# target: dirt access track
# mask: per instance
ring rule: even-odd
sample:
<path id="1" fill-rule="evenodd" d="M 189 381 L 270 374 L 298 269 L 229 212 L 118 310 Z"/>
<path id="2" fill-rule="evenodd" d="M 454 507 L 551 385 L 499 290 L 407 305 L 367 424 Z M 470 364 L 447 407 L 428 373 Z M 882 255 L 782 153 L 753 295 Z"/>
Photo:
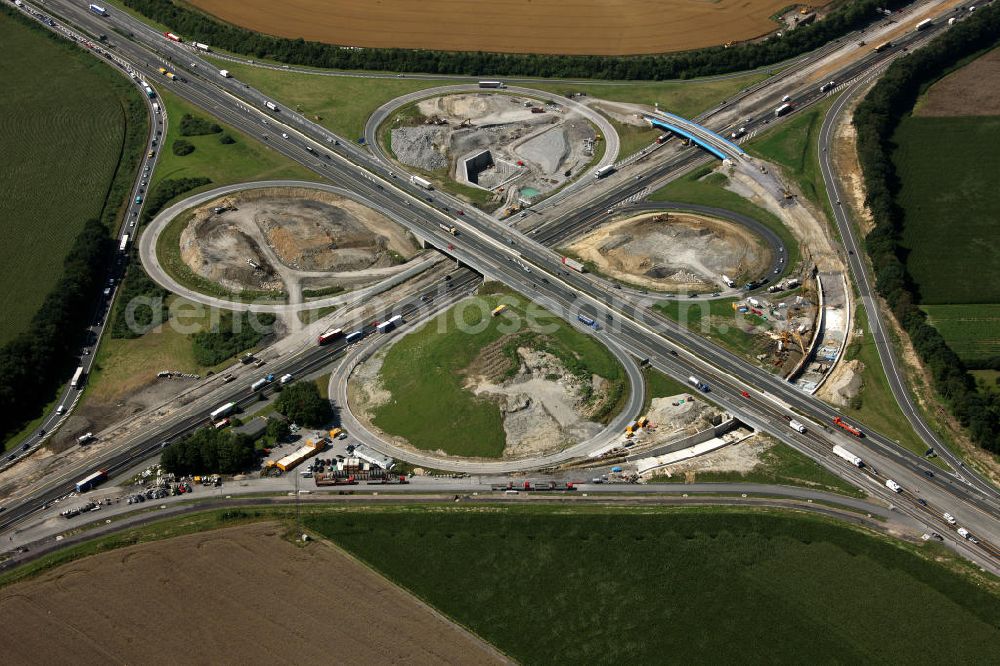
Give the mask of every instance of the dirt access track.
<path id="1" fill-rule="evenodd" d="M 725 288 L 720 278 L 724 274 L 737 281 L 757 278 L 766 273 L 773 259 L 771 251 L 765 242 L 747 229 L 737 224 L 690 213 L 652 212 L 605 224 L 569 246 L 569 251 L 585 261 L 593 262 L 600 272 L 622 281 L 655 290 L 699 290 Z"/>
<path id="2" fill-rule="evenodd" d="M 429 0 L 419 3 L 402 0 L 382 0 L 376 3 L 360 3 L 355 0 L 242 0 L 188 0 L 190 4 L 235 25 L 268 34 L 355 47 L 399 48 L 520 53 L 615 55 L 650 54 L 688 50 L 759 37 L 781 27 L 769 18 L 790 3 L 784 0 L 523 0 L 494 0 L 490 2 L 458 3 L 453 0 Z"/>
<path id="3" fill-rule="evenodd" d="M 414 663 L 419 664 L 483 664 L 502 663 L 489 646 L 331 545 L 315 542 L 301 548 L 284 539 L 282 524 L 264 523 L 200 533 L 112 551 L 67 564 L 38 577 L 0 590 L 0 611 L 5 619 L 4 659 L 7 664 L 64 663 L 70 654 L 75 664 L 141 663 L 250 664 L 350 662 L 360 664 Z"/>

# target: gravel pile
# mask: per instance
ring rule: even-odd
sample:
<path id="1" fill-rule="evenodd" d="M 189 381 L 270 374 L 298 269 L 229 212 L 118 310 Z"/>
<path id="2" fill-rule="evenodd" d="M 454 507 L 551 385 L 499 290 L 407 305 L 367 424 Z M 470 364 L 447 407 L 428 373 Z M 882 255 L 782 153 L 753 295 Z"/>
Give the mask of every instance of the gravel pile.
<path id="1" fill-rule="evenodd" d="M 444 133 L 440 127 L 423 125 L 412 127 L 397 128 L 391 130 L 391 147 L 398 160 L 404 164 L 425 170 L 430 171 L 448 167 L 448 162 L 439 147 L 444 137 Z"/>

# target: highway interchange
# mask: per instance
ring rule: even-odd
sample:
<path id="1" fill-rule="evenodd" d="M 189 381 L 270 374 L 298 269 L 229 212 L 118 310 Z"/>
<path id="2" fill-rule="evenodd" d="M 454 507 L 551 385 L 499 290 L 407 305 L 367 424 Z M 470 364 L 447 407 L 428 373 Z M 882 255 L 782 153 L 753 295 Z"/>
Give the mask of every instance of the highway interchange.
<path id="1" fill-rule="evenodd" d="M 631 295 L 617 294 L 588 276 L 562 272 L 555 252 L 533 239 L 478 213 L 473 220 L 460 220 L 462 233 L 458 240 L 437 228 L 440 221 L 457 221 L 438 208 L 465 206 L 440 191 L 427 203 L 426 192 L 387 176 L 388 167 L 363 149 L 285 109 L 275 115 L 260 110 L 267 97 L 235 81 L 218 77 L 216 69 L 186 46 L 166 41 L 161 34 L 120 12 L 105 20 L 66 0 L 45 3 L 46 7 L 96 36 L 110 21 L 119 33 L 115 52 L 151 83 L 157 80 L 157 68 L 165 57 L 187 80 L 171 86 L 175 93 L 252 136 L 270 135 L 270 146 L 339 186 L 352 190 L 386 210 L 421 237 L 441 248 L 454 244 L 450 254 L 488 279 L 498 280 L 572 320 L 582 311 L 606 325 L 596 335 L 672 376 L 683 379 L 692 374 L 711 384 L 711 399 L 754 428 L 773 435 L 921 523 L 948 536 L 951 545 L 982 566 L 997 571 L 1000 536 L 996 523 L 999 496 L 993 487 L 969 471 L 959 476 L 933 470 L 919 457 L 901 449 L 888 438 L 866 429 L 867 437 L 860 442 L 829 426 L 837 411 L 765 371 L 750 367 L 741 359 L 672 322 L 658 317 Z M 560 238 L 593 223 L 612 205 L 706 160 L 702 152 L 690 148 L 669 161 L 634 165 L 643 177 L 639 183 L 630 174 L 598 197 L 587 198 L 588 189 L 581 188 L 581 198 L 559 208 L 560 218 L 551 223 Z M 192 428 L 204 419 L 206 405 L 192 405 L 189 414 L 114 455 L 121 466 L 157 449 L 160 443 Z M 932 37 L 931 32 L 908 35 L 887 53 L 866 56 L 833 76 L 844 82 L 859 77 L 903 48 Z M 10 526 L 65 492 L 67 479 L 47 482 L 34 497 L 6 513 L 2 527 Z M 778 79 L 757 85 L 755 121 L 761 123 L 785 93 Z M 330 351 L 314 350 L 280 360 L 280 371 L 299 372 L 329 361 Z M 859 253 L 856 249 L 850 264 L 872 322 L 878 319 Z M 961 517 L 982 539 L 978 547 L 958 538 L 940 516 L 944 510 Z M 855 452 L 869 464 L 863 471 L 846 465 L 829 452 L 836 442 Z M 899 374 L 883 332 L 880 351 L 890 377 Z M 801 108 L 825 96 L 812 91 L 795 92 Z M 229 385 L 212 402 L 247 392 L 247 386 Z M 809 424 L 807 433 L 791 432 L 786 423 L 792 416 Z M 881 484 L 887 476 L 898 481 L 906 491 L 897 496 Z M 276 126 L 286 125 L 289 140 L 274 139 Z M 907 416 L 922 424 L 910 401 Z M 712 127 L 712 112 L 698 119 Z M 938 453 L 950 455 L 931 435 Z M 838 208 L 838 226 L 848 223 Z M 856 245 L 856 239 L 840 230 L 843 237 Z M 908 398 L 903 384 L 898 398 Z M 824 178 L 833 176 L 825 163 Z"/>

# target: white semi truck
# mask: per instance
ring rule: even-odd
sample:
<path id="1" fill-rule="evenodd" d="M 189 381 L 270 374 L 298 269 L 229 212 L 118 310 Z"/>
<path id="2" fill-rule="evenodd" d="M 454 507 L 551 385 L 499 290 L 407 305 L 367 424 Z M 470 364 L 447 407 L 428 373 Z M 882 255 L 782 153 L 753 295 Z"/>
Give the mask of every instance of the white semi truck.
<path id="1" fill-rule="evenodd" d="M 834 445 L 833 450 L 834 454 L 846 461 L 857 467 L 862 467 L 863 463 L 862 459 L 845 449 L 839 445 Z"/>
<path id="2" fill-rule="evenodd" d="M 430 190 L 433 189 L 433 184 L 428 180 L 416 175 L 412 175 L 410 178 L 410 183 L 418 186 L 424 189 Z"/>

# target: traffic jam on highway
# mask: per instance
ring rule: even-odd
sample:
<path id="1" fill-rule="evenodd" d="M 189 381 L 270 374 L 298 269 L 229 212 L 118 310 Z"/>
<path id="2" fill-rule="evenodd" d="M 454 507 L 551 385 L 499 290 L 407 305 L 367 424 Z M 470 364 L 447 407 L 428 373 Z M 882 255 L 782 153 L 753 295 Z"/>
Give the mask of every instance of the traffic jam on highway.
<path id="1" fill-rule="evenodd" d="M 168 29 L 157 43 L 129 17 L 91 3 L 87 11 L 95 21 L 112 21 L 128 33 L 113 54 L 81 33 L 63 28 L 71 38 L 119 65 L 144 93 L 155 122 L 119 241 L 119 252 L 91 330 L 91 340 L 82 352 L 79 368 L 45 427 L 58 425 L 86 380 L 92 358 L 89 351 L 98 345 L 118 281 L 128 260 L 163 134 L 165 111 L 161 108 L 152 82 L 157 76 L 193 103 L 268 142 L 272 135 L 283 139 L 270 145 L 311 169 L 335 181 L 357 188 L 427 237 L 444 252 L 468 267 L 434 293 L 463 291 L 481 280 L 481 275 L 501 276 L 510 286 L 567 312 L 577 312 L 576 321 L 591 331 L 608 337 L 652 366 L 682 380 L 736 414 L 750 426 L 775 435 L 819 460 L 836 460 L 844 478 L 873 480 L 880 489 L 871 492 L 896 501 L 910 515 L 979 548 L 995 559 L 1000 550 L 962 525 L 953 515 L 959 510 L 930 505 L 916 490 L 883 475 L 863 458 L 886 460 L 937 492 L 980 507 L 995 501 L 995 493 L 982 500 L 981 487 L 970 489 L 927 471 L 919 458 L 898 449 L 891 440 L 874 432 L 865 432 L 841 418 L 835 411 L 661 317 L 651 319 L 586 271 L 584 265 L 473 211 L 467 216 L 462 204 L 421 176 L 400 177 L 353 144 L 336 136 L 236 81 L 228 70 L 214 68 L 197 56 L 211 51 L 210 45 L 189 41 Z M 339 327 L 320 333 L 314 349 L 273 362 L 271 369 L 245 386 L 220 389 L 226 400 L 122 451 L 74 483 L 71 493 L 87 493 L 112 476 L 155 454 L 163 445 L 200 426 L 228 427 L 228 416 L 251 405 L 272 385 L 286 383 L 323 367 L 371 335 L 388 335 L 434 297 L 430 291 L 392 316 L 349 328 Z M 739 159 L 742 152 L 735 143 L 758 127 L 782 120 L 818 101 L 902 48 L 913 47 L 945 23 L 927 20 L 904 39 L 882 44 L 814 90 L 793 95 L 780 89 L 780 76 L 771 95 L 761 95 L 763 108 L 719 134 L 675 116 L 662 123 L 665 130 L 678 136 L 688 132 L 692 141 L 722 159 Z M 319 455 L 337 440 L 336 435 L 311 451 L 289 452 L 300 460 L 264 467 L 288 472 L 302 463 L 316 485 L 340 485 L 343 480 L 406 483 L 405 475 L 389 475 L 390 468 L 377 464 L 378 453 L 355 448 L 331 455 Z M 669 161 L 640 166 L 644 182 L 706 159 L 692 148 Z M 167 480 L 125 498 L 138 503 L 164 492 L 184 494 L 194 480 Z M 623 176 L 620 186 L 589 203 L 592 211 L 605 211 L 638 184 Z M 66 485 L 48 489 L 34 505 L 20 508 L 18 520 L 68 494 Z M 842 436 L 867 444 L 870 455 L 858 456 L 840 444 Z M 595 170 L 593 181 L 608 182 L 618 169 L 611 164 Z M 167 60 L 195 60 L 185 75 Z M 580 228 L 592 220 L 586 213 L 566 224 Z M 478 87 L 505 88 L 503 81 L 479 81 Z M 52 29 L 58 27 L 46 14 L 38 18 Z M 229 101 L 232 95 L 243 101 L 238 109 Z M 89 432 L 83 445 L 96 438 Z M 936 529 L 929 537 L 942 538 Z"/>

